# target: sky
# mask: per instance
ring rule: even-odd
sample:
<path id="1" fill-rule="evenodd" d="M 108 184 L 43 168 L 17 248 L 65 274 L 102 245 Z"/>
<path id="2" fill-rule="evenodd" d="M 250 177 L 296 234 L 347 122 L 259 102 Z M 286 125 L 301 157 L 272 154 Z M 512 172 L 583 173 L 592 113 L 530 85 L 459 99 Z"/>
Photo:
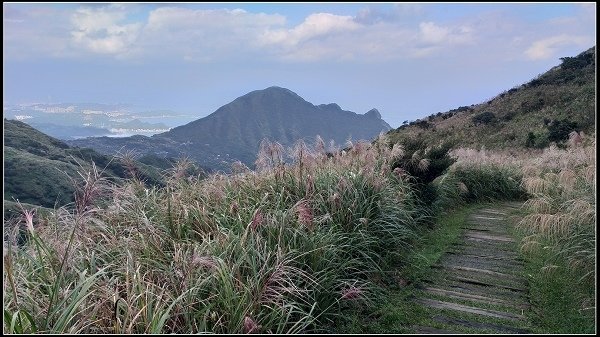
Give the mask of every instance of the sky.
<path id="1" fill-rule="evenodd" d="M 203 117 L 247 92 L 274 86 L 286 87 L 313 104 L 336 103 L 344 109 L 360 113 L 376 108 L 392 127 L 436 113 L 467 105 L 482 103 L 502 92 L 530 80 L 560 63 L 560 57 L 574 56 L 596 44 L 596 3 L 478 3 L 376 3 L 105 3 L 83 4 L 3 3 L 3 104 L 48 103 L 126 103 L 150 109 L 167 109 Z"/>

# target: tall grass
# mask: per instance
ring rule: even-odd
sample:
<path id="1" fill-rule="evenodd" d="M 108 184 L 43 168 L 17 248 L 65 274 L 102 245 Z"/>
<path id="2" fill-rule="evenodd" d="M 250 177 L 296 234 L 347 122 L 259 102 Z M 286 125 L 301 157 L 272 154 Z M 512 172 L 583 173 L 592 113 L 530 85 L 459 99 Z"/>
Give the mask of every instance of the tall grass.
<path id="1" fill-rule="evenodd" d="M 528 250 L 540 246 L 551 247 L 556 253 L 569 262 L 571 270 L 581 272 L 581 280 L 588 282 L 594 279 L 596 203 L 595 192 L 595 137 L 586 137 L 581 133 L 572 132 L 568 147 L 563 149 L 553 146 L 540 151 L 494 151 L 463 149 L 454 150 L 453 154 L 458 160 L 445 175 L 435 180 L 440 190 L 440 198 L 436 201 L 441 204 L 455 200 L 464 201 L 507 198 L 511 199 L 526 198 L 523 210 L 525 214 L 518 227 L 530 235 L 523 241 L 523 249 Z"/>
<path id="2" fill-rule="evenodd" d="M 537 160 L 525 168 L 527 175 L 523 181 L 523 185 L 531 197 L 525 204 L 527 214 L 518 225 L 530 235 L 524 241 L 524 249 L 535 249 L 541 246 L 550 246 L 560 258 L 566 260 L 571 271 L 579 274 L 581 282 L 592 285 L 595 280 L 596 248 L 596 206 L 595 141 L 587 146 L 581 146 L 581 140 L 571 142 L 571 146 L 565 149 L 559 149 L 555 147 L 548 148 Z"/>
<path id="3" fill-rule="evenodd" d="M 595 320 L 596 298 L 596 204 L 595 137 L 584 139 L 580 133 L 577 138 L 572 133 L 569 147 L 562 149 L 552 147 L 545 149 L 541 155 L 528 161 L 523 168 L 525 175 L 523 185 L 530 197 L 523 207 L 525 214 L 518 226 L 524 234 L 522 249 L 536 269 L 531 279 L 533 301 L 538 310 L 536 318 L 548 331 L 566 333 L 593 333 L 596 328 Z"/>
<path id="4" fill-rule="evenodd" d="M 484 150 L 480 151 L 460 148 L 452 151 L 451 156 L 457 160 L 446 173 L 435 179 L 433 183 L 437 191 L 437 197 L 432 207 L 438 211 L 473 202 L 486 202 L 496 200 L 523 200 L 527 197 L 521 185 L 523 175 L 518 163 L 512 155 L 494 152 L 490 153 Z"/>
<path id="5" fill-rule="evenodd" d="M 413 193 L 406 178 L 391 172 L 392 147 L 382 141 L 374 144 L 357 143 L 347 152 L 327 153 L 321 140 L 312 148 L 300 142 L 291 152 L 294 163 L 289 165 L 282 160 L 287 155 L 279 144 L 263 142 L 255 172 L 238 163 L 232 175 L 215 174 L 205 179 L 187 175 L 190 162 L 183 161 L 166 174 L 166 187 L 147 187 L 135 177 L 118 186 L 103 180 L 97 169 L 82 174 L 77 183 L 80 187 L 73 205 L 57 209 L 47 217 L 37 217 L 23 209 L 23 220 L 16 226 L 26 226 L 28 241 L 23 247 L 16 245 L 16 233 L 4 241 L 4 333 L 246 333 L 257 332 L 280 333 L 316 332 L 336 315 L 345 303 L 366 301 L 371 295 L 370 275 L 379 270 L 382 259 L 406 245 L 418 220 Z"/>

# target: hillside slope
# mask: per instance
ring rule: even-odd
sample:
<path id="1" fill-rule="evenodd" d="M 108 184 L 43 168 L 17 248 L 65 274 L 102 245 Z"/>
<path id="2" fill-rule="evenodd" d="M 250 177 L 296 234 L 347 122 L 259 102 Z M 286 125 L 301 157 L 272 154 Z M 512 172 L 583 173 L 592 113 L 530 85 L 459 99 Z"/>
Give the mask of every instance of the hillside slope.
<path id="1" fill-rule="evenodd" d="M 216 169 L 227 169 L 232 161 L 239 160 L 252 167 L 260 144 L 263 138 L 278 142 L 285 146 L 292 146 L 299 138 L 311 141 L 319 134 L 326 142 L 332 140 L 342 145 L 350 136 L 353 140 L 364 139 L 372 139 L 381 132 L 390 130 L 390 126 L 382 118 L 375 108 L 363 115 L 341 109 L 336 103 L 315 105 L 306 101 L 295 93 L 287 89 L 278 87 L 270 87 L 263 90 L 257 90 L 244 95 L 221 107 L 209 116 L 175 128 L 167 132 L 149 137 L 137 136 L 117 139 L 105 137 L 80 139 L 69 143 L 93 148 L 104 153 L 112 153 L 122 147 L 140 152 L 174 157 L 187 156 L 204 166 Z"/>
<path id="2" fill-rule="evenodd" d="M 527 83 L 504 92 L 484 103 L 461 107 L 444 113 L 440 112 L 402 126 L 389 132 L 390 138 L 397 143 L 409 139 L 421 139 L 430 145 L 446 141 L 458 146 L 496 148 L 529 147 L 543 148 L 554 142 L 560 143 L 566 139 L 571 131 L 583 131 L 589 134 L 595 132 L 595 95 L 596 57 L 595 46 L 574 57 L 561 58 L 562 64 L 553 68 Z"/>
<path id="3" fill-rule="evenodd" d="M 128 177 L 127 170 L 121 162 L 106 155 L 102 155 L 91 149 L 72 148 L 63 142 L 38 131 L 25 123 L 18 121 L 4 119 L 4 200 L 10 200 L 17 199 L 22 202 L 53 208 L 55 204 L 60 206 L 73 201 L 74 188 L 69 178 L 78 178 L 78 170 L 89 170 L 93 160 L 100 171 L 105 168 L 104 175 L 108 178 L 115 179 Z M 135 163 L 140 178 L 150 184 L 161 184 L 161 176 L 158 168 L 139 163 Z"/>

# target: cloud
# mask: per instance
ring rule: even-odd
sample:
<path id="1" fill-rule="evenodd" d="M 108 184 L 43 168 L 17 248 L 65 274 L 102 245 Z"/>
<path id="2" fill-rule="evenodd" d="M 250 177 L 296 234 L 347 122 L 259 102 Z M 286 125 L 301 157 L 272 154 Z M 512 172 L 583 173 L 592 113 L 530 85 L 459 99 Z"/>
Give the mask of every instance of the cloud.
<path id="1" fill-rule="evenodd" d="M 428 43 L 435 44 L 442 42 L 446 39 L 450 32 L 448 28 L 438 26 L 432 22 L 422 22 L 419 26 L 421 35 L 421 39 L 424 43 Z"/>
<path id="2" fill-rule="evenodd" d="M 262 37 L 263 43 L 267 45 L 283 43 L 289 45 L 296 45 L 301 42 L 317 37 L 331 34 L 349 32 L 357 29 L 361 26 L 355 22 L 351 16 L 342 16 L 325 13 L 316 13 L 308 16 L 304 22 L 293 28 L 286 30 L 284 29 L 265 32 Z"/>
<path id="3" fill-rule="evenodd" d="M 76 10 L 71 19 L 73 26 L 71 33 L 73 43 L 85 49 L 94 53 L 107 54 L 120 54 L 127 51 L 133 45 L 141 30 L 143 24 L 137 23 L 122 23 L 127 17 L 126 9 L 122 6 L 111 6 L 100 8 L 81 8 Z"/>
<path id="4" fill-rule="evenodd" d="M 335 15 L 327 13 L 319 13 L 310 15 L 301 23 L 295 27 L 288 29 L 269 30 L 264 33 L 261 40 L 263 45 L 272 48 L 270 52 L 285 60 L 290 61 L 345 60 L 358 60 L 368 58 L 372 60 L 383 60 L 393 58 L 418 58 L 428 56 L 445 47 L 449 47 L 472 42 L 473 29 L 463 25 L 457 26 L 444 26 L 431 22 L 422 22 L 416 27 L 407 27 L 404 22 L 400 23 L 390 20 L 365 20 L 365 11 L 356 17 Z"/>
<path id="5" fill-rule="evenodd" d="M 556 55 L 556 54 L 562 47 L 570 45 L 575 45 L 579 47 L 587 47 L 593 43 L 590 39 L 584 36 L 573 36 L 565 34 L 554 36 L 533 42 L 529 48 L 525 51 L 525 55 L 532 60 L 536 60 L 547 59 Z"/>
<path id="6" fill-rule="evenodd" d="M 282 27 L 285 23 L 285 17 L 277 14 L 250 13 L 241 9 L 196 10 L 174 7 L 163 7 L 149 12 L 148 21 L 143 30 L 140 37 L 137 50 L 131 54 L 138 56 L 147 56 L 151 50 L 155 56 L 171 55 L 177 57 L 181 57 L 189 61 L 207 61 L 242 56 L 256 52 L 260 45 L 259 41 L 261 34 L 273 27 Z"/>
<path id="7" fill-rule="evenodd" d="M 359 10 L 354 20 L 359 23 L 364 24 L 373 24 L 383 22 L 392 22 L 405 24 L 418 22 L 423 16 L 426 13 L 424 5 L 418 4 L 394 4 L 391 9 L 383 9 L 371 5 Z"/>
<path id="8" fill-rule="evenodd" d="M 3 54 L 6 59 L 27 59 L 51 56 L 52 57 L 66 57 L 70 56 L 69 49 L 69 15 L 63 11 L 45 7 L 31 7 L 15 8 L 15 5 L 7 4 L 3 6 Z"/>
<path id="9" fill-rule="evenodd" d="M 332 13 L 311 13 L 299 24 L 289 25 L 285 16 L 278 14 L 254 13 L 239 9 L 201 9 L 168 5 L 152 9 L 145 5 L 120 4 L 87 6 L 77 8 L 46 5 L 23 6 L 12 4 L 5 6 L 4 23 L 4 57 L 11 59 L 54 57 L 86 58 L 91 56 L 126 62 L 152 62 L 157 60 L 173 62 L 217 62 L 255 60 L 294 62 L 344 61 L 359 62 L 385 62 L 389 60 L 424 58 L 443 54 L 446 58 L 468 54 L 472 58 L 493 53 L 495 59 L 527 58 L 535 61 L 551 57 L 565 46 L 582 46 L 595 43 L 595 34 L 590 32 L 590 27 L 595 25 L 595 6 L 578 7 L 577 13 L 543 21 L 525 21 L 510 11 L 482 11 L 462 17 L 444 18 L 432 14 L 426 5 L 370 5 L 352 15 L 340 15 Z"/>

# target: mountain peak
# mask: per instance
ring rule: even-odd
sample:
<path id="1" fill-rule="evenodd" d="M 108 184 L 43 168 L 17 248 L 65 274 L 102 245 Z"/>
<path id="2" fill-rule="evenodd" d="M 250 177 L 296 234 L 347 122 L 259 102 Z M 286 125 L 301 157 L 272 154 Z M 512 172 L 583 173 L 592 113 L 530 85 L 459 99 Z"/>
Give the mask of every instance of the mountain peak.
<path id="1" fill-rule="evenodd" d="M 274 99 L 278 100 L 283 99 L 291 99 L 301 101 L 305 101 L 302 97 L 297 94 L 289 89 L 281 87 L 276 86 L 272 86 L 264 89 L 256 90 L 250 92 L 238 98 L 238 99 L 242 99 L 261 100 L 266 99 L 270 101 Z"/>
<path id="2" fill-rule="evenodd" d="M 330 103 L 328 104 L 321 104 L 316 107 L 318 107 L 322 109 L 326 109 L 330 110 L 341 111 L 342 109 L 338 104 L 334 103 Z"/>
<path id="3" fill-rule="evenodd" d="M 173 128 L 167 132 L 152 136 L 150 140 L 143 142 L 131 138 L 107 140 L 100 145 L 85 143 L 100 149 L 106 144 L 105 148 L 117 149 L 123 147 L 126 141 L 132 149 L 142 142 L 146 149 L 154 154 L 175 157 L 185 154 L 207 168 L 227 170 L 230 162 L 238 159 L 250 167 L 254 161 L 262 140 L 266 138 L 280 143 L 285 147 L 291 147 L 298 139 L 313 139 L 318 135 L 328 142 L 332 140 L 337 144 L 343 144 L 350 137 L 354 139 L 371 139 L 383 131 L 388 131 L 390 126 L 378 117 L 378 113 L 370 113 L 368 118 L 354 112 L 343 110 L 338 104 L 332 103 L 317 106 L 307 101 L 289 89 L 273 86 L 264 89 L 252 91 L 222 106 L 210 115 L 187 124 Z M 78 145 L 86 142 L 81 140 Z"/>
<path id="4" fill-rule="evenodd" d="M 365 116 L 372 118 L 381 119 L 382 117 L 379 111 L 375 108 L 374 108 L 365 113 Z"/>
<path id="5" fill-rule="evenodd" d="M 255 92 L 269 93 L 282 94 L 291 94 L 291 95 L 300 97 L 300 96 L 296 94 L 296 93 L 289 89 L 277 86 L 273 86 L 260 90 L 256 90 Z"/>

